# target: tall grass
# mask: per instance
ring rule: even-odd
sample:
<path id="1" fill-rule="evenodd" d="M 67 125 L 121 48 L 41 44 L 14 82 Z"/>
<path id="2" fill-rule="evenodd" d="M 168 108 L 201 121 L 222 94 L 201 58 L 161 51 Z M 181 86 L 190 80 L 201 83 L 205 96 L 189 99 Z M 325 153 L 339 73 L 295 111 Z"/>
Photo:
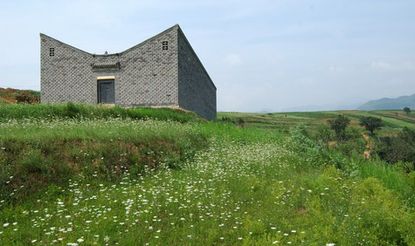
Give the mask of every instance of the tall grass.
<path id="1" fill-rule="evenodd" d="M 119 118 L 142 119 L 171 120 L 172 121 L 185 122 L 201 120 L 193 112 L 185 112 L 179 109 L 163 108 L 148 108 L 142 107 L 128 108 L 124 108 L 116 106 L 112 107 L 67 103 L 68 104 L 53 104 L 55 105 L 39 104 L 30 105 L 24 104 L 7 104 L 0 106 L 0 122 L 6 122 L 13 119 L 19 120 L 26 119 L 45 119 L 49 120 L 54 119 L 100 119 Z"/>
<path id="2" fill-rule="evenodd" d="M 415 173 L 408 174 L 396 167 L 379 160 L 369 161 L 361 162 L 358 166 L 359 175 L 363 178 L 374 177 L 381 181 L 384 186 L 394 191 L 403 199 L 407 201 L 408 205 L 415 208 Z"/>
<path id="3" fill-rule="evenodd" d="M 335 149 L 328 149 L 309 138 L 305 129 L 300 128 L 288 135 L 280 131 L 236 126 L 232 124 L 198 121 L 183 123 L 172 121 L 138 120 L 119 117 L 87 120 L 76 118 L 14 120 L 0 123 L 0 173 L 4 174 L 0 182 L 5 189 L 0 192 L 14 198 L 22 191 L 35 191 L 31 196 L 21 193 L 20 202 L 12 203 L 5 199 L 0 199 L 0 245 L 11 245 L 190 245 L 415 245 L 415 212 L 410 200 L 414 193 L 415 175 L 402 172 L 379 161 L 370 161 L 357 157 L 350 158 Z M 31 185 L 40 185 L 41 189 L 31 190 Z"/>
<path id="4" fill-rule="evenodd" d="M 26 196 L 42 188 L 52 184 L 59 185 L 65 185 L 69 179 L 76 175 L 80 175 L 108 180 L 117 180 L 126 171 L 136 175 L 142 173 L 145 168 L 155 169 L 160 166 L 177 167 L 186 160 L 192 157 L 197 150 L 207 147 L 207 135 L 191 125 L 184 126 L 180 123 L 174 122 L 149 120 L 145 121 L 114 119 L 109 120 L 60 120 L 48 122 L 36 120 L 32 122 L 22 122 L 16 121 L 0 124 L 0 198 L 9 201 L 24 200 Z"/>

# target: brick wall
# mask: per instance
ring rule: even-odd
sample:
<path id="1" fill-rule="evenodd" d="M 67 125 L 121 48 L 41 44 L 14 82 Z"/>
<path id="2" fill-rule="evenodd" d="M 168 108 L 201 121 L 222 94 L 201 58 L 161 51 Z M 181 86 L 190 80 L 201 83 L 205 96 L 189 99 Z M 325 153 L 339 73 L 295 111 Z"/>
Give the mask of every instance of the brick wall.
<path id="1" fill-rule="evenodd" d="M 216 118 L 217 107 L 216 104 L 216 88 L 204 67 L 181 30 L 179 29 L 178 33 L 179 63 L 179 107 L 195 112 L 208 119 L 212 119 Z"/>
<path id="2" fill-rule="evenodd" d="M 104 55 L 94 55 L 71 46 L 45 35 L 41 34 L 41 103 L 58 103 L 65 102 L 88 103 L 97 104 L 97 78 L 104 76 L 115 76 L 115 104 L 123 106 L 178 106 L 193 111 L 211 120 L 216 114 L 216 89 L 209 77 L 178 26 L 178 24 L 157 35 L 121 53 Z M 168 50 L 162 50 L 162 41 L 168 41 Z M 50 48 L 54 48 L 54 56 L 49 55 Z M 179 88 L 179 72 L 181 80 Z"/>

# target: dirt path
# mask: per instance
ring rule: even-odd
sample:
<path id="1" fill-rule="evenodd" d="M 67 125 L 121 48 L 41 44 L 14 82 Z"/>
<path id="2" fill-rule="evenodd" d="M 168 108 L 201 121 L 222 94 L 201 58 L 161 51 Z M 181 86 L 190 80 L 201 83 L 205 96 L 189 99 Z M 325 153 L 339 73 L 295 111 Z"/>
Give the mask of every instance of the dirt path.
<path id="1" fill-rule="evenodd" d="M 371 142 L 370 138 L 367 133 L 363 133 L 362 135 L 366 143 L 365 147 L 365 151 L 363 153 L 364 158 L 366 159 L 370 159 L 372 151 L 373 151 L 373 146 Z"/>

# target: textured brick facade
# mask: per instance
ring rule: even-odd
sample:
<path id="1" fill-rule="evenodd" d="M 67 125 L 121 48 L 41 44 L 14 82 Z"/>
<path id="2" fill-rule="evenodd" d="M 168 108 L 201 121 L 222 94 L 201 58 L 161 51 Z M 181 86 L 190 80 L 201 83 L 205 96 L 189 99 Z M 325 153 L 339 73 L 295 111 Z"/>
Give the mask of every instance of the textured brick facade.
<path id="1" fill-rule="evenodd" d="M 179 106 L 192 111 L 197 112 L 204 117 L 210 119 L 216 118 L 216 88 L 207 72 L 198 58 L 182 31 L 179 28 L 178 35 L 178 58 L 179 64 L 178 75 L 179 83 L 178 87 L 179 101 Z"/>
<path id="2" fill-rule="evenodd" d="M 94 55 L 68 45 L 41 33 L 41 103 L 50 103 L 73 102 L 94 104 L 98 102 L 98 80 L 102 78 L 113 78 L 115 90 L 115 104 L 122 106 L 167 106 L 178 107 L 195 112 L 208 119 L 214 119 L 216 115 L 216 88 L 185 37 L 179 26 L 177 25 L 121 53 L 102 55 Z M 168 42 L 168 50 L 162 48 L 164 42 Z"/>

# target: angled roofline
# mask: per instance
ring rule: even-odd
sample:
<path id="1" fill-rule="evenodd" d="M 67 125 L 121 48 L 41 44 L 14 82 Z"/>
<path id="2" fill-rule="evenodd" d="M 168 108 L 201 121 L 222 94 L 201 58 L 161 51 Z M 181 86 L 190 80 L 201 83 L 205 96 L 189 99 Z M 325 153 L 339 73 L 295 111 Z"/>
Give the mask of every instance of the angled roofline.
<path id="1" fill-rule="evenodd" d="M 45 34 L 41 33 L 40 34 L 41 37 L 46 37 L 64 45 L 68 46 L 74 49 L 84 53 L 88 54 L 92 56 L 117 56 L 128 53 L 129 52 L 143 45 L 148 42 L 161 36 L 166 33 L 171 31 L 175 28 L 181 29 L 180 28 L 178 24 L 175 24 L 175 25 L 143 41 L 138 44 L 131 47 L 121 52 L 114 53 L 108 54 L 93 54 L 78 48 L 74 46 L 68 44 L 49 36 Z"/>
<path id="2" fill-rule="evenodd" d="M 197 60 L 200 64 L 204 72 L 208 77 L 212 85 L 214 86 L 215 90 L 217 90 L 217 89 L 211 78 L 209 74 L 188 40 L 186 36 L 178 24 L 175 24 L 175 25 L 149 38 L 143 41 L 138 44 L 131 47 L 123 51 L 118 53 L 104 54 L 93 54 L 68 44 L 54 38 L 42 33 L 40 33 L 40 37 L 46 37 L 46 38 L 54 40 L 54 41 L 67 46 L 73 49 L 88 55 L 97 57 L 119 56 L 127 53 L 139 47 L 152 40 L 156 39 L 161 36 L 175 29 L 177 29 L 178 38 L 180 38 L 179 35 L 183 37 L 185 42 L 189 45 L 191 51 L 196 58 Z"/>
<path id="3" fill-rule="evenodd" d="M 176 25 L 178 26 L 178 31 L 184 39 L 184 40 L 188 45 L 189 46 L 191 51 L 196 58 L 197 60 L 200 64 L 204 72 L 208 77 L 212 85 L 214 86 L 215 90 L 217 90 L 217 89 L 211 78 L 209 74 L 205 68 L 203 64 L 194 50 L 192 46 L 188 40 L 186 36 L 180 27 L 180 26 Z M 178 38 L 180 38 L 179 35 Z"/>
<path id="4" fill-rule="evenodd" d="M 84 53 L 85 53 L 92 56 L 93 54 L 90 53 L 76 47 L 63 42 L 47 35 L 42 33 L 40 33 L 40 35 L 41 39 L 43 37 L 47 37 L 45 38 L 52 39 L 54 41 L 64 45 L 81 52 Z"/>
<path id="5" fill-rule="evenodd" d="M 152 40 L 157 38 L 175 29 L 175 28 L 180 29 L 180 26 L 177 24 L 175 24 L 175 25 L 147 39 L 138 44 L 127 49 L 119 53 L 120 55 L 123 54 L 127 53 L 132 50 L 137 48 Z"/>

